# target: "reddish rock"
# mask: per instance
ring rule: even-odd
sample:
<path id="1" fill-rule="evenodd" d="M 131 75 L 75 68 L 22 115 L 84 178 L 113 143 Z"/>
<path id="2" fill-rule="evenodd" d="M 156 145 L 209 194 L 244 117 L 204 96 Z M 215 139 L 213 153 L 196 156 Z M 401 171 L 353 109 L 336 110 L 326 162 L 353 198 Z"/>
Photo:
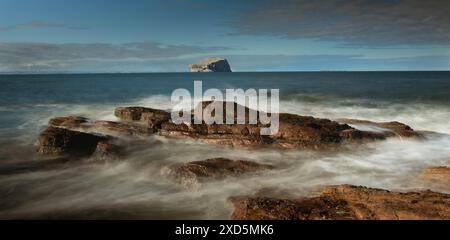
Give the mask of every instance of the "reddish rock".
<path id="1" fill-rule="evenodd" d="M 140 136 L 146 136 L 150 135 L 156 131 L 152 128 L 146 125 L 142 124 L 137 124 L 126 122 L 101 121 L 95 121 L 92 126 L 92 128 L 99 132 L 116 135 Z"/>
<path id="2" fill-rule="evenodd" d="M 282 113 L 278 115 L 280 124 L 278 133 L 271 137 L 275 139 L 278 144 L 285 147 L 313 147 L 315 148 L 327 145 L 340 143 L 342 139 L 341 134 L 342 131 L 353 129 L 350 126 L 342 124 L 326 119 L 322 119 L 306 116 L 302 116 L 291 114 Z"/>
<path id="3" fill-rule="evenodd" d="M 75 131 L 63 128 L 49 127 L 39 135 L 36 144 L 37 148 L 37 152 L 43 155 L 65 155 L 67 154 L 73 156 L 88 156 L 92 154 L 95 150 L 99 142 L 109 140 L 108 137 L 99 135 Z"/>
<path id="4" fill-rule="evenodd" d="M 199 183 L 209 179 L 221 179 L 233 176 L 237 176 L 248 173 L 253 173 L 274 168 L 273 166 L 265 164 L 261 164 L 249 161 L 241 160 L 233 160 L 222 158 L 215 158 L 201 161 L 195 161 L 183 164 L 176 164 L 166 167 L 161 170 L 161 174 L 178 182 L 185 186 L 190 187 L 197 185 Z"/>
<path id="5" fill-rule="evenodd" d="M 64 117 L 56 117 L 49 120 L 48 124 L 49 126 L 58 127 L 73 128 L 71 129 L 81 128 L 85 128 L 89 122 L 90 121 L 86 118 L 77 116 L 68 116 Z"/>
<path id="6" fill-rule="evenodd" d="M 345 130 L 354 129 L 347 125 L 328 120 L 283 113 L 279 114 L 279 122 L 280 124 L 278 133 L 272 136 L 265 136 L 260 134 L 261 128 L 269 126 L 258 122 L 255 124 L 249 124 L 248 118 L 253 110 L 257 116 L 257 111 L 245 107 L 246 124 L 185 124 L 178 125 L 171 122 L 166 122 L 161 125 L 160 135 L 167 136 L 189 137 L 200 140 L 236 146 L 264 146 L 268 144 L 274 144 L 284 147 L 313 147 L 313 148 L 341 143 L 342 139 L 341 132 Z M 238 104 L 234 103 L 234 111 L 229 113 L 226 110 L 226 102 L 222 102 L 225 113 L 223 119 L 225 123 L 227 115 L 233 115 L 235 120 L 237 119 L 237 108 Z M 207 101 L 199 104 L 195 109 L 199 109 L 200 107 L 204 110 L 212 101 Z"/>
<path id="7" fill-rule="evenodd" d="M 115 109 L 115 116 L 123 120 L 128 121 L 139 121 L 147 123 L 150 127 L 155 128 L 159 128 L 162 123 L 168 121 L 170 118 L 170 113 L 162 110 L 142 107 L 119 107 Z"/>
<path id="8" fill-rule="evenodd" d="M 444 166 L 440 166 L 438 167 L 430 167 L 423 170 L 419 177 L 424 180 L 425 180 L 442 184 L 447 186 L 450 191 L 450 167 Z"/>
<path id="9" fill-rule="evenodd" d="M 409 126 L 405 124 L 398 122 L 395 121 L 391 122 L 374 122 L 365 120 L 351 119 L 339 119 L 338 121 L 342 123 L 348 124 L 359 125 L 363 125 L 375 127 L 380 129 L 382 134 L 386 137 L 419 137 L 420 135 L 416 132 Z"/>
<path id="10" fill-rule="evenodd" d="M 234 205 L 234 210 L 231 216 L 231 219 L 236 220 L 314 220 L 331 219 L 336 220 L 355 219 L 350 209 L 344 201 L 336 201 L 326 198 L 310 198 L 294 200 L 263 197 L 233 197 L 228 199 Z"/>
<path id="11" fill-rule="evenodd" d="M 386 134 L 377 132 L 369 131 L 362 131 L 355 129 L 348 129 L 343 131 L 339 134 L 343 141 L 350 142 L 374 141 L 377 140 L 385 140 L 386 138 Z"/>
<path id="12" fill-rule="evenodd" d="M 359 220 L 370 219 L 398 220 L 417 219 L 450 219 L 450 195 L 446 194 L 428 191 L 422 192 L 410 192 L 406 193 L 392 192 L 386 190 L 346 185 L 333 186 L 324 187 L 321 196 L 301 199 L 282 199 L 258 197 L 233 197 L 229 199 L 235 208 L 230 218 L 241 220 L 258 220 L 262 219 L 281 220 L 301 220 L 340 219 L 355 219 Z"/>

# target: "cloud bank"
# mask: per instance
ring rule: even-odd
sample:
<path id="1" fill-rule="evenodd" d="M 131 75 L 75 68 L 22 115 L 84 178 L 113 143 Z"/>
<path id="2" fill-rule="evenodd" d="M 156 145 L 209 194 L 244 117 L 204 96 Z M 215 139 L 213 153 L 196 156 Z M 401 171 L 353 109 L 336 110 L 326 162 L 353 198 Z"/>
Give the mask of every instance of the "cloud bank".
<path id="1" fill-rule="evenodd" d="M 73 30 L 84 30 L 88 28 L 84 27 L 80 27 L 57 23 L 51 23 L 39 20 L 35 20 L 30 22 L 20 23 L 8 26 L 0 26 L 0 32 L 5 32 L 18 30 L 23 29 L 46 28 L 59 28 Z"/>
<path id="2" fill-rule="evenodd" d="M 450 45 L 450 1 L 442 0 L 427 1 L 423 0 L 334 0 L 320 1 L 298 0 L 264 0 L 237 15 L 237 16 L 227 24 L 235 29 L 232 34 L 243 35 L 264 35 L 295 39 L 308 39 L 338 42 L 345 45 L 360 46 L 423 45 Z"/>
<path id="3" fill-rule="evenodd" d="M 90 43 L 86 44 L 78 43 L 57 44 L 43 43 L 0 43 L 0 71 L 5 72 L 24 71 L 64 71 L 73 69 L 75 71 L 83 66 L 93 70 L 90 66 L 114 64 L 119 64 L 134 63 L 146 61 L 160 62 L 163 61 L 174 61 L 176 58 L 199 54 L 209 53 L 231 49 L 227 47 L 211 47 L 184 45 L 169 45 L 153 42 L 135 42 L 131 43 L 118 44 L 98 43 Z M 151 70 L 151 65 L 146 68 Z"/>

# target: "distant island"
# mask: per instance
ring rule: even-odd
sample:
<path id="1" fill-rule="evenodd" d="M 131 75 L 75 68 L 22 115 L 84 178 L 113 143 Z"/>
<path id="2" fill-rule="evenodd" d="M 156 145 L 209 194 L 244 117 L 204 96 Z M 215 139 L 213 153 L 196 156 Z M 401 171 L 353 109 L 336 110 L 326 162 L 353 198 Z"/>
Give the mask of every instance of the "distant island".
<path id="1" fill-rule="evenodd" d="M 232 72 L 230 66 L 228 62 L 225 58 L 214 57 L 210 57 L 210 58 L 205 59 L 198 62 L 194 64 L 190 64 L 189 67 L 189 72 Z"/>

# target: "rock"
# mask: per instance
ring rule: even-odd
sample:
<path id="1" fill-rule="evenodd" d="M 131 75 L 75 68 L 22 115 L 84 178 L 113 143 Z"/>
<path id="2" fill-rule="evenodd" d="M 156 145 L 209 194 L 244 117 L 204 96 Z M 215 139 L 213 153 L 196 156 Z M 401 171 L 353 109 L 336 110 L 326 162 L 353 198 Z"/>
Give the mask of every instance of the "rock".
<path id="1" fill-rule="evenodd" d="M 155 128 L 160 128 L 161 124 L 169 120 L 170 118 L 170 113 L 166 111 L 162 110 L 142 107 L 119 107 L 115 109 L 115 116 L 122 120 L 129 121 L 139 121 L 145 123 L 147 123 L 150 127 Z"/>
<path id="2" fill-rule="evenodd" d="M 102 121 L 95 121 L 91 127 L 97 131 L 108 134 L 116 135 L 139 136 L 148 136 L 154 133 L 155 129 L 146 125 L 140 124 L 136 124 L 125 122 Z"/>
<path id="3" fill-rule="evenodd" d="M 407 137 L 418 137 L 421 135 L 416 132 L 409 126 L 405 124 L 396 121 L 390 122 L 374 122 L 365 120 L 351 119 L 339 119 L 338 122 L 352 125 L 358 129 L 359 127 L 364 129 L 368 128 L 372 128 L 374 130 L 371 132 L 377 132 L 384 135 L 386 137 L 400 137 L 398 138 Z"/>
<path id="4" fill-rule="evenodd" d="M 246 120 L 246 124 L 182 124 L 178 125 L 169 121 L 162 124 L 161 127 L 160 135 L 167 136 L 188 137 L 203 141 L 236 146 L 258 147 L 270 145 L 280 146 L 284 148 L 296 148 L 300 147 L 307 148 L 321 148 L 325 147 L 336 146 L 344 141 L 354 141 L 364 139 L 370 140 L 379 139 L 384 139 L 384 135 L 356 130 L 348 125 L 326 119 L 322 119 L 306 116 L 283 113 L 279 113 L 279 129 L 278 133 L 272 136 L 260 135 L 261 128 L 269 126 L 259 122 L 256 124 L 248 124 L 248 116 L 252 110 L 258 115 L 258 111 L 245 108 Z M 236 118 L 237 103 L 235 103 L 234 112 L 230 113 L 226 112 L 226 102 L 223 102 L 224 116 L 224 123 L 227 115 L 232 115 Z M 199 104 L 195 109 L 201 108 L 204 110 L 212 101 L 206 101 Z"/>
<path id="5" fill-rule="evenodd" d="M 332 201 L 331 199 L 323 198 L 315 198 L 296 200 L 261 197 L 232 197 L 228 199 L 234 205 L 234 210 L 231 216 L 231 219 L 236 220 L 319 220 L 328 219 L 336 220 L 355 219 L 353 214 L 344 201 Z"/>
<path id="6" fill-rule="evenodd" d="M 279 130 L 276 135 L 272 136 L 278 144 L 284 147 L 311 147 L 316 148 L 332 144 L 337 144 L 342 141 L 341 132 L 352 129 L 351 127 L 345 124 L 341 124 L 327 119 L 321 119 L 308 116 L 302 116 L 284 113 L 279 113 Z"/>
<path id="7" fill-rule="evenodd" d="M 437 219 L 450 220 L 450 195 L 431 191 L 402 193 L 398 192 L 391 192 L 386 190 L 347 185 L 340 185 L 338 186 L 330 186 L 323 188 L 321 196 L 301 199 L 282 199 L 262 197 L 233 197 L 229 199 L 235 208 L 230 218 L 240 220 L 259 220 L 263 219 L 276 220 L 311 220 L 328 219 L 332 220 L 343 219 L 354 219 L 358 220 L 371 219 L 389 220 L 426 219 Z"/>
<path id="8" fill-rule="evenodd" d="M 55 156 L 68 155 L 81 157 L 86 156 L 90 156 L 94 152 L 96 148 L 98 143 L 102 141 L 107 141 L 111 138 L 104 136 L 65 129 L 66 128 L 59 128 L 50 126 L 41 133 L 38 138 L 36 144 L 37 148 L 37 152 L 43 155 L 53 155 Z"/>
<path id="9" fill-rule="evenodd" d="M 246 117 L 246 124 L 207 124 L 203 122 L 202 124 L 193 124 L 194 120 L 194 116 L 191 117 L 191 124 L 175 124 L 171 121 L 165 122 L 161 125 L 160 135 L 170 137 L 188 137 L 206 142 L 233 146 L 260 147 L 271 143 L 273 141 L 267 136 L 260 136 L 260 128 L 266 125 L 259 124 L 248 124 L 248 119 L 249 111 L 255 111 L 245 107 Z M 223 122 L 225 123 L 227 113 L 228 114 L 234 114 L 236 119 L 237 104 L 235 103 L 234 113 L 228 113 L 226 110 L 226 102 L 219 102 L 219 104 L 223 104 L 223 108 L 225 112 Z M 202 108 L 203 111 L 207 106 L 213 102 L 209 101 L 206 101 L 198 104 L 194 109 Z"/>
<path id="10" fill-rule="evenodd" d="M 90 160 L 97 162 L 102 162 L 107 163 L 111 161 L 119 160 L 120 158 L 124 156 L 124 148 L 111 142 L 112 141 L 100 141 L 99 143 L 98 141 L 96 148 L 94 152 L 91 156 Z"/>
<path id="11" fill-rule="evenodd" d="M 195 161 L 183 164 L 176 164 L 162 168 L 161 173 L 162 175 L 174 180 L 186 187 L 193 187 L 208 179 L 222 179 L 228 177 L 239 176 L 248 173 L 253 173 L 265 170 L 273 169 L 273 166 L 265 164 L 261 164 L 249 161 L 241 160 L 233 160 L 222 158 L 214 158 L 201 161 Z"/>
<path id="12" fill-rule="evenodd" d="M 386 138 L 386 134 L 378 132 L 368 131 L 363 131 L 355 129 L 348 129 L 344 130 L 339 134 L 343 141 L 348 142 L 363 142 L 379 140 L 385 140 Z"/>
<path id="13" fill-rule="evenodd" d="M 450 192 L 450 167 L 444 166 L 440 166 L 438 167 L 430 167 L 423 170 L 419 177 L 424 180 L 430 181 L 432 182 L 439 183 L 448 187 L 448 188 Z"/>
<path id="14" fill-rule="evenodd" d="M 223 58 L 213 57 L 211 57 L 203 60 L 195 64 L 190 64 L 189 67 L 189 72 L 231 72 L 231 69 L 229 64 L 227 60 Z"/>
<path id="15" fill-rule="evenodd" d="M 58 127 L 63 127 L 71 129 L 84 128 L 88 125 L 89 121 L 89 119 L 83 117 L 75 116 L 69 116 L 65 117 L 56 117 L 49 120 L 48 124 L 49 126 Z"/>

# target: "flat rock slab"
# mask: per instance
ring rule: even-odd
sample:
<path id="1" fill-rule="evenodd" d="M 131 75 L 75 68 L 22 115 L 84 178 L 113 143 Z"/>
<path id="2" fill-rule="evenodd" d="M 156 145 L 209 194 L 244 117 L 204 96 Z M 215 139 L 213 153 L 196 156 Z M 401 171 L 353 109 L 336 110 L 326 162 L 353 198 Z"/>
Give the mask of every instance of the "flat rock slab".
<path id="1" fill-rule="evenodd" d="M 228 200 L 233 204 L 234 208 L 231 218 L 241 220 L 259 220 L 263 219 L 278 220 L 290 220 L 351 219 L 360 220 L 371 219 L 394 220 L 421 219 L 450 219 L 450 195 L 446 194 L 429 191 L 421 192 L 412 192 L 404 193 L 364 187 L 347 185 L 340 185 L 338 186 L 329 186 L 324 188 L 320 196 L 300 199 L 282 199 L 262 197 L 232 197 Z"/>
<path id="2" fill-rule="evenodd" d="M 49 120 L 48 125 L 54 127 L 62 127 L 71 129 L 86 128 L 89 124 L 89 119 L 84 117 L 78 116 L 66 116 L 62 117 L 56 117 Z"/>
<path id="3" fill-rule="evenodd" d="M 197 161 L 181 164 L 176 164 L 165 167 L 160 171 L 162 175 L 174 180 L 184 186 L 189 187 L 195 186 L 200 183 L 208 180 L 221 179 L 228 177 L 234 177 L 249 173 L 253 173 L 261 171 L 273 169 L 273 165 L 261 164 L 254 162 L 242 160 L 233 160 L 222 158 L 214 158 L 201 161 Z"/>
<path id="4" fill-rule="evenodd" d="M 139 121 L 145 123 L 147 123 L 150 127 L 155 128 L 159 128 L 162 122 L 168 121 L 170 117 L 170 113 L 166 111 L 157 109 L 142 107 L 119 107 L 115 109 L 114 115 L 120 119 L 126 121 Z"/>

